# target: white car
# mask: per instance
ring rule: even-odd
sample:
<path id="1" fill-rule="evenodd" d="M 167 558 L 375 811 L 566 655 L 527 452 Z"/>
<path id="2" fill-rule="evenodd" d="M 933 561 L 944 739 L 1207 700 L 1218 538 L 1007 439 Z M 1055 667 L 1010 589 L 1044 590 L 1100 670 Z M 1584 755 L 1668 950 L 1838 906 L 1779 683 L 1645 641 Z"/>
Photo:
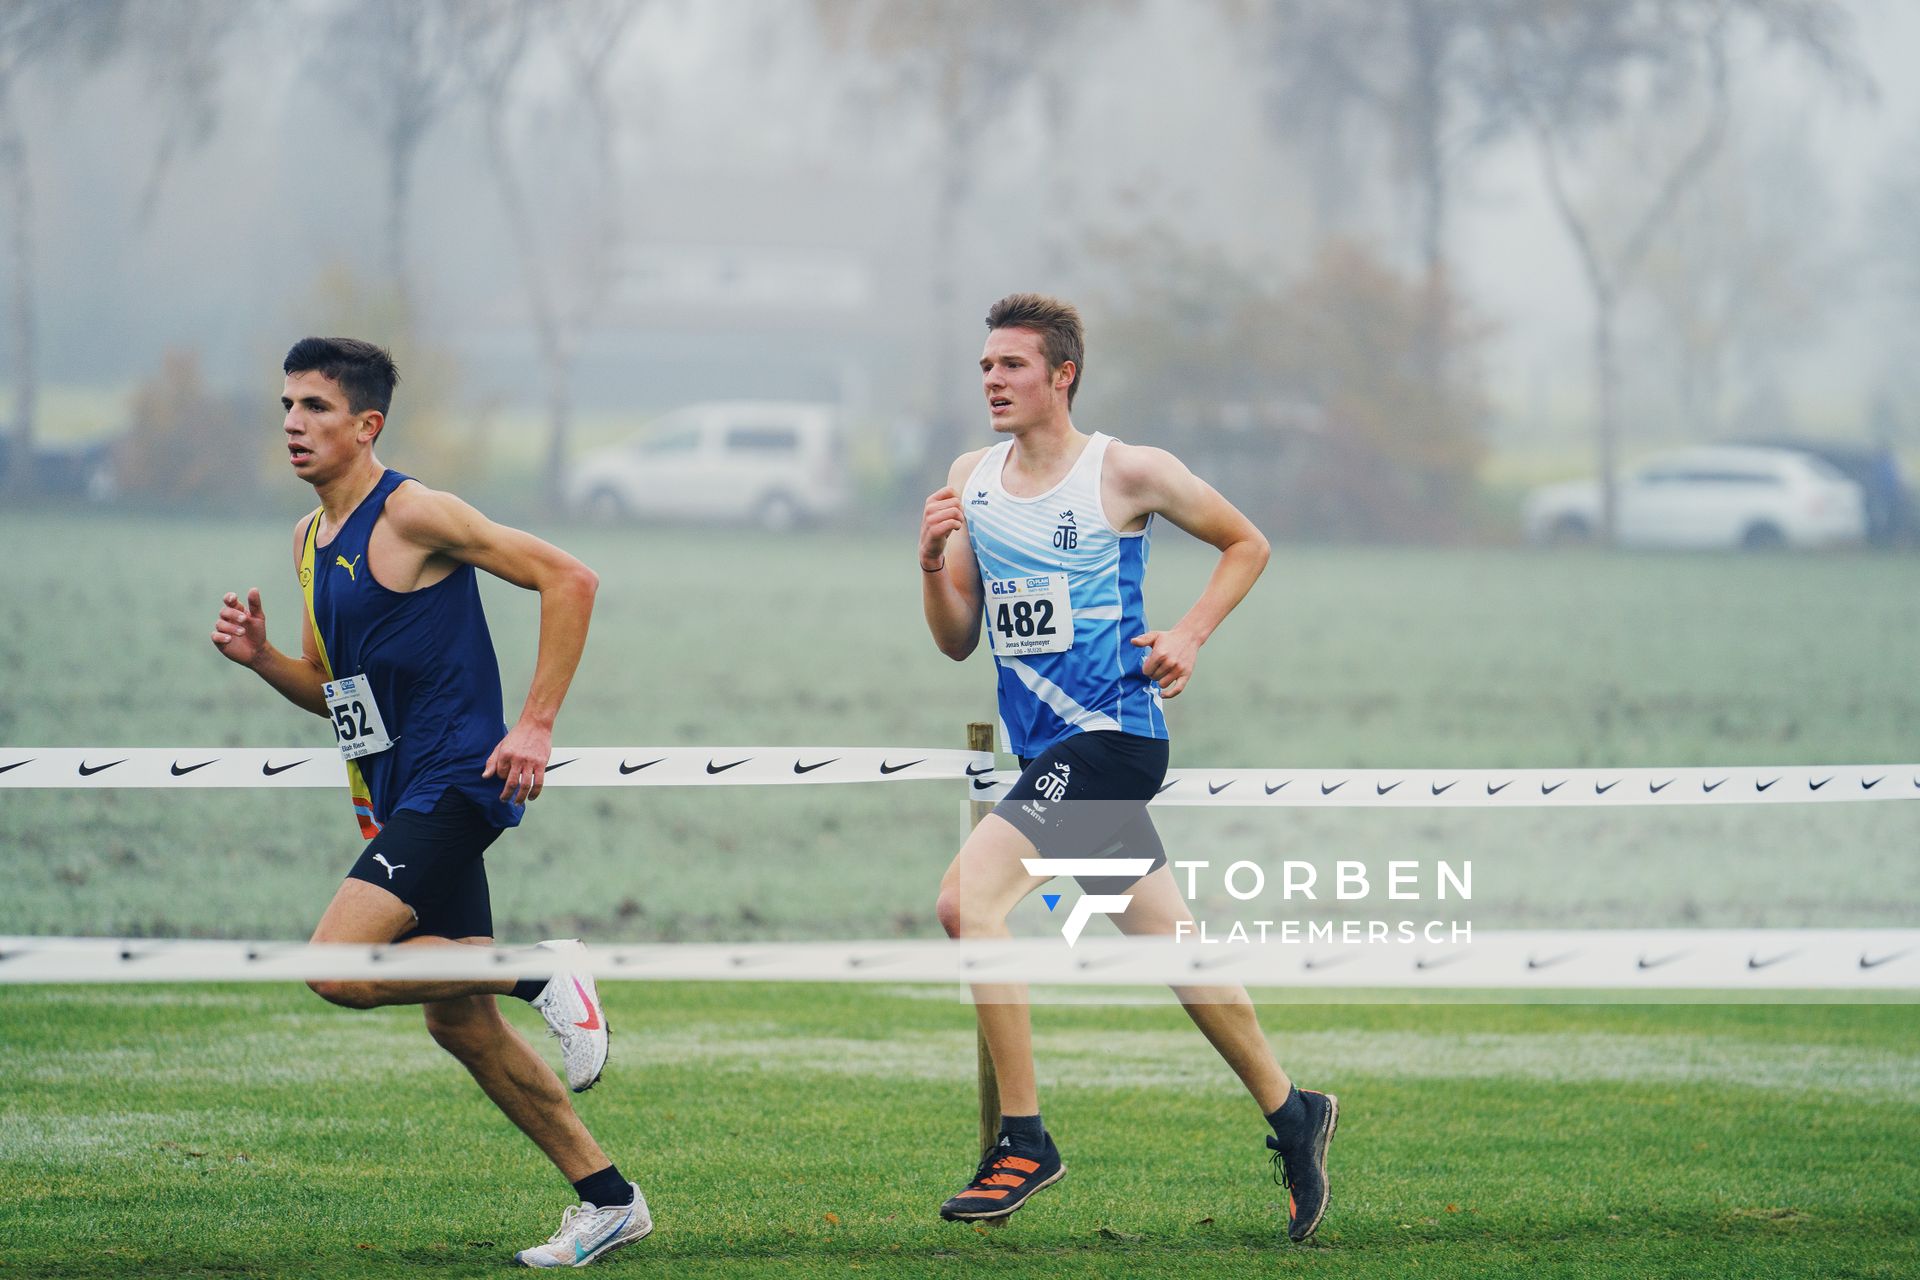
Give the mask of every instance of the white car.
<path id="1" fill-rule="evenodd" d="M 1835 467 L 1809 454 L 1783 449 L 1713 445 L 1654 455 L 1616 483 L 1616 541 L 1620 546 L 1675 549 L 1821 547 L 1861 543 L 1867 531 L 1861 489 Z M 1527 537 L 1539 542 L 1577 542 L 1592 539 L 1601 527 L 1601 486 L 1592 479 L 1543 486 L 1531 492 L 1524 505 Z"/>
<path id="2" fill-rule="evenodd" d="M 565 491 L 569 506 L 600 520 L 645 519 L 753 523 L 778 532 L 828 517 L 843 508 L 848 498 L 847 467 L 837 415 L 832 406 L 814 403 L 741 401 L 694 404 L 665 415 L 643 439 L 585 454 L 569 471 Z"/>

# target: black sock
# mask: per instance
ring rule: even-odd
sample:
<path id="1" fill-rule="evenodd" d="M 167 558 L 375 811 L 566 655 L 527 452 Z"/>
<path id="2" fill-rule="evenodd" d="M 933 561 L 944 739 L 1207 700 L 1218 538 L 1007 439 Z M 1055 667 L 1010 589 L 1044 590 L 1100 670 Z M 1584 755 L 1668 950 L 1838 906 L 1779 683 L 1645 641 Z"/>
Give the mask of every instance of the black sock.
<path id="1" fill-rule="evenodd" d="M 1291 1087 L 1287 1098 L 1280 1107 L 1266 1116 L 1278 1140 L 1284 1145 L 1291 1145 L 1303 1134 L 1310 1120 L 1304 1101 L 1297 1087 Z"/>
<path id="2" fill-rule="evenodd" d="M 517 981 L 509 994 L 518 999 L 529 1002 L 538 997 L 548 984 L 549 978 L 526 978 Z"/>
<path id="3" fill-rule="evenodd" d="M 620 1173 L 615 1165 L 611 1165 L 572 1184 L 582 1202 L 598 1207 L 626 1206 L 633 1203 L 634 1193 L 632 1186 Z"/>
<path id="4" fill-rule="evenodd" d="M 1041 1116 L 1037 1113 L 1030 1116 L 1002 1116 L 1000 1131 L 1003 1137 L 1011 1137 L 1014 1146 L 1044 1147 L 1045 1132 Z"/>

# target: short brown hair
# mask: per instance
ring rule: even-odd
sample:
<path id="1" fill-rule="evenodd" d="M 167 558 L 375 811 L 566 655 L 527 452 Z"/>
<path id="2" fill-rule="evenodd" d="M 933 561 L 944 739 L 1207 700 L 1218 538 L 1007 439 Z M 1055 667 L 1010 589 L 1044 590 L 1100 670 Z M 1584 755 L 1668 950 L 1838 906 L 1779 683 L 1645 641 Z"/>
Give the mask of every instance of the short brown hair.
<path id="1" fill-rule="evenodd" d="M 1041 336 L 1042 349 L 1050 368 L 1056 369 L 1070 360 L 1077 370 L 1067 392 L 1070 408 L 1084 378 L 1084 331 L 1079 313 L 1072 304 L 1038 293 L 1017 293 L 1003 298 L 991 306 L 985 322 L 988 329 L 1021 328 L 1033 330 Z"/>

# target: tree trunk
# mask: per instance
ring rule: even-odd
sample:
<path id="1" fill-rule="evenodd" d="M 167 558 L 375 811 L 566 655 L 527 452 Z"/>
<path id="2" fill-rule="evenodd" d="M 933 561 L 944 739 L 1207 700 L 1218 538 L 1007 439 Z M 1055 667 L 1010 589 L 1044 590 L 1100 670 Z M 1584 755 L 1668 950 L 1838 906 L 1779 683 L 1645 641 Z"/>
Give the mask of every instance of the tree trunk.
<path id="1" fill-rule="evenodd" d="M 33 198 L 24 137 L 10 109 L 6 84 L 0 81 L 0 174 L 4 174 L 11 225 L 8 246 L 12 284 L 9 301 L 9 352 L 14 395 L 8 450 L 13 460 L 7 475 L 7 487 L 15 494 L 24 494 L 32 487 L 38 392 L 36 339 L 37 307 L 34 286 Z"/>
<path id="2" fill-rule="evenodd" d="M 959 414 L 960 386 L 955 372 L 971 357 L 957 329 L 958 222 L 968 183 L 966 159 L 967 134 L 956 112 L 949 112 L 942 131 L 939 183 L 932 228 L 933 357 L 929 377 L 932 419 L 930 437 L 934 464 L 942 469 L 963 450 L 966 432 Z"/>
<path id="3" fill-rule="evenodd" d="M 408 219 L 411 179 L 411 169 L 417 136 L 409 125 L 396 122 L 390 131 L 387 152 L 387 204 L 385 223 L 385 254 L 389 285 L 399 300 L 403 318 L 411 323 L 413 302 L 408 262 Z"/>
<path id="4" fill-rule="evenodd" d="M 1603 545 L 1612 545 L 1617 527 L 1617 489 L 1616 476 L 1619 373 L 1615 337 L 1615 300 L 1610 290 L 1595 288 L 1594 363 L 1597 411 L 1595 428 L 1596 456 L 1602 497 L 1600 538 Z"/>
<path id="5" fill-rule="evenodd" d="M 556 514 L 561 508 L 564 465 L 570 449 L 571 402 L 570 395 L 571 360 L 558 315 L 546 283 L 537 234 L 509 152 L 501 109 L 489 109 L 485 131 L 490 162 L 520 262 L 539 355 L 547 384 L 549 435 L 542 480 L 545 509 Z"/>

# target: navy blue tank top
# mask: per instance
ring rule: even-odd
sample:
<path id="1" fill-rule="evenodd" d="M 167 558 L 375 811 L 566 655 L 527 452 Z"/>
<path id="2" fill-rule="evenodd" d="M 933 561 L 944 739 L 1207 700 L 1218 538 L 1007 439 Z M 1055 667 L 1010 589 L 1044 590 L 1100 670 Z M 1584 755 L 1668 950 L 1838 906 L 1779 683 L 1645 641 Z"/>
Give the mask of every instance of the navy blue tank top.
<path id="1" fill-rule="evenodd" d="M 355 761 L 369 788 L 374 821 L 383 825 L 396 811 L 430 812 L 449 788 L 466 793 L 497 828 L 518 825 L 524 807 L 500 800 L 501 780 L 481 778 L 487 759 L 506 733 L 499 668 L 480 600 L 475 567 L 462 563 L 442 581 L 413 592 L 392 592 L 375 581 L 366 561 L 370 536 L 388 497 L 408 476 L 389 468 L 326 545 L 315 547 L 313 592 L 314 616 L 333 677 L 365 674 L 393 746 Z"/>

